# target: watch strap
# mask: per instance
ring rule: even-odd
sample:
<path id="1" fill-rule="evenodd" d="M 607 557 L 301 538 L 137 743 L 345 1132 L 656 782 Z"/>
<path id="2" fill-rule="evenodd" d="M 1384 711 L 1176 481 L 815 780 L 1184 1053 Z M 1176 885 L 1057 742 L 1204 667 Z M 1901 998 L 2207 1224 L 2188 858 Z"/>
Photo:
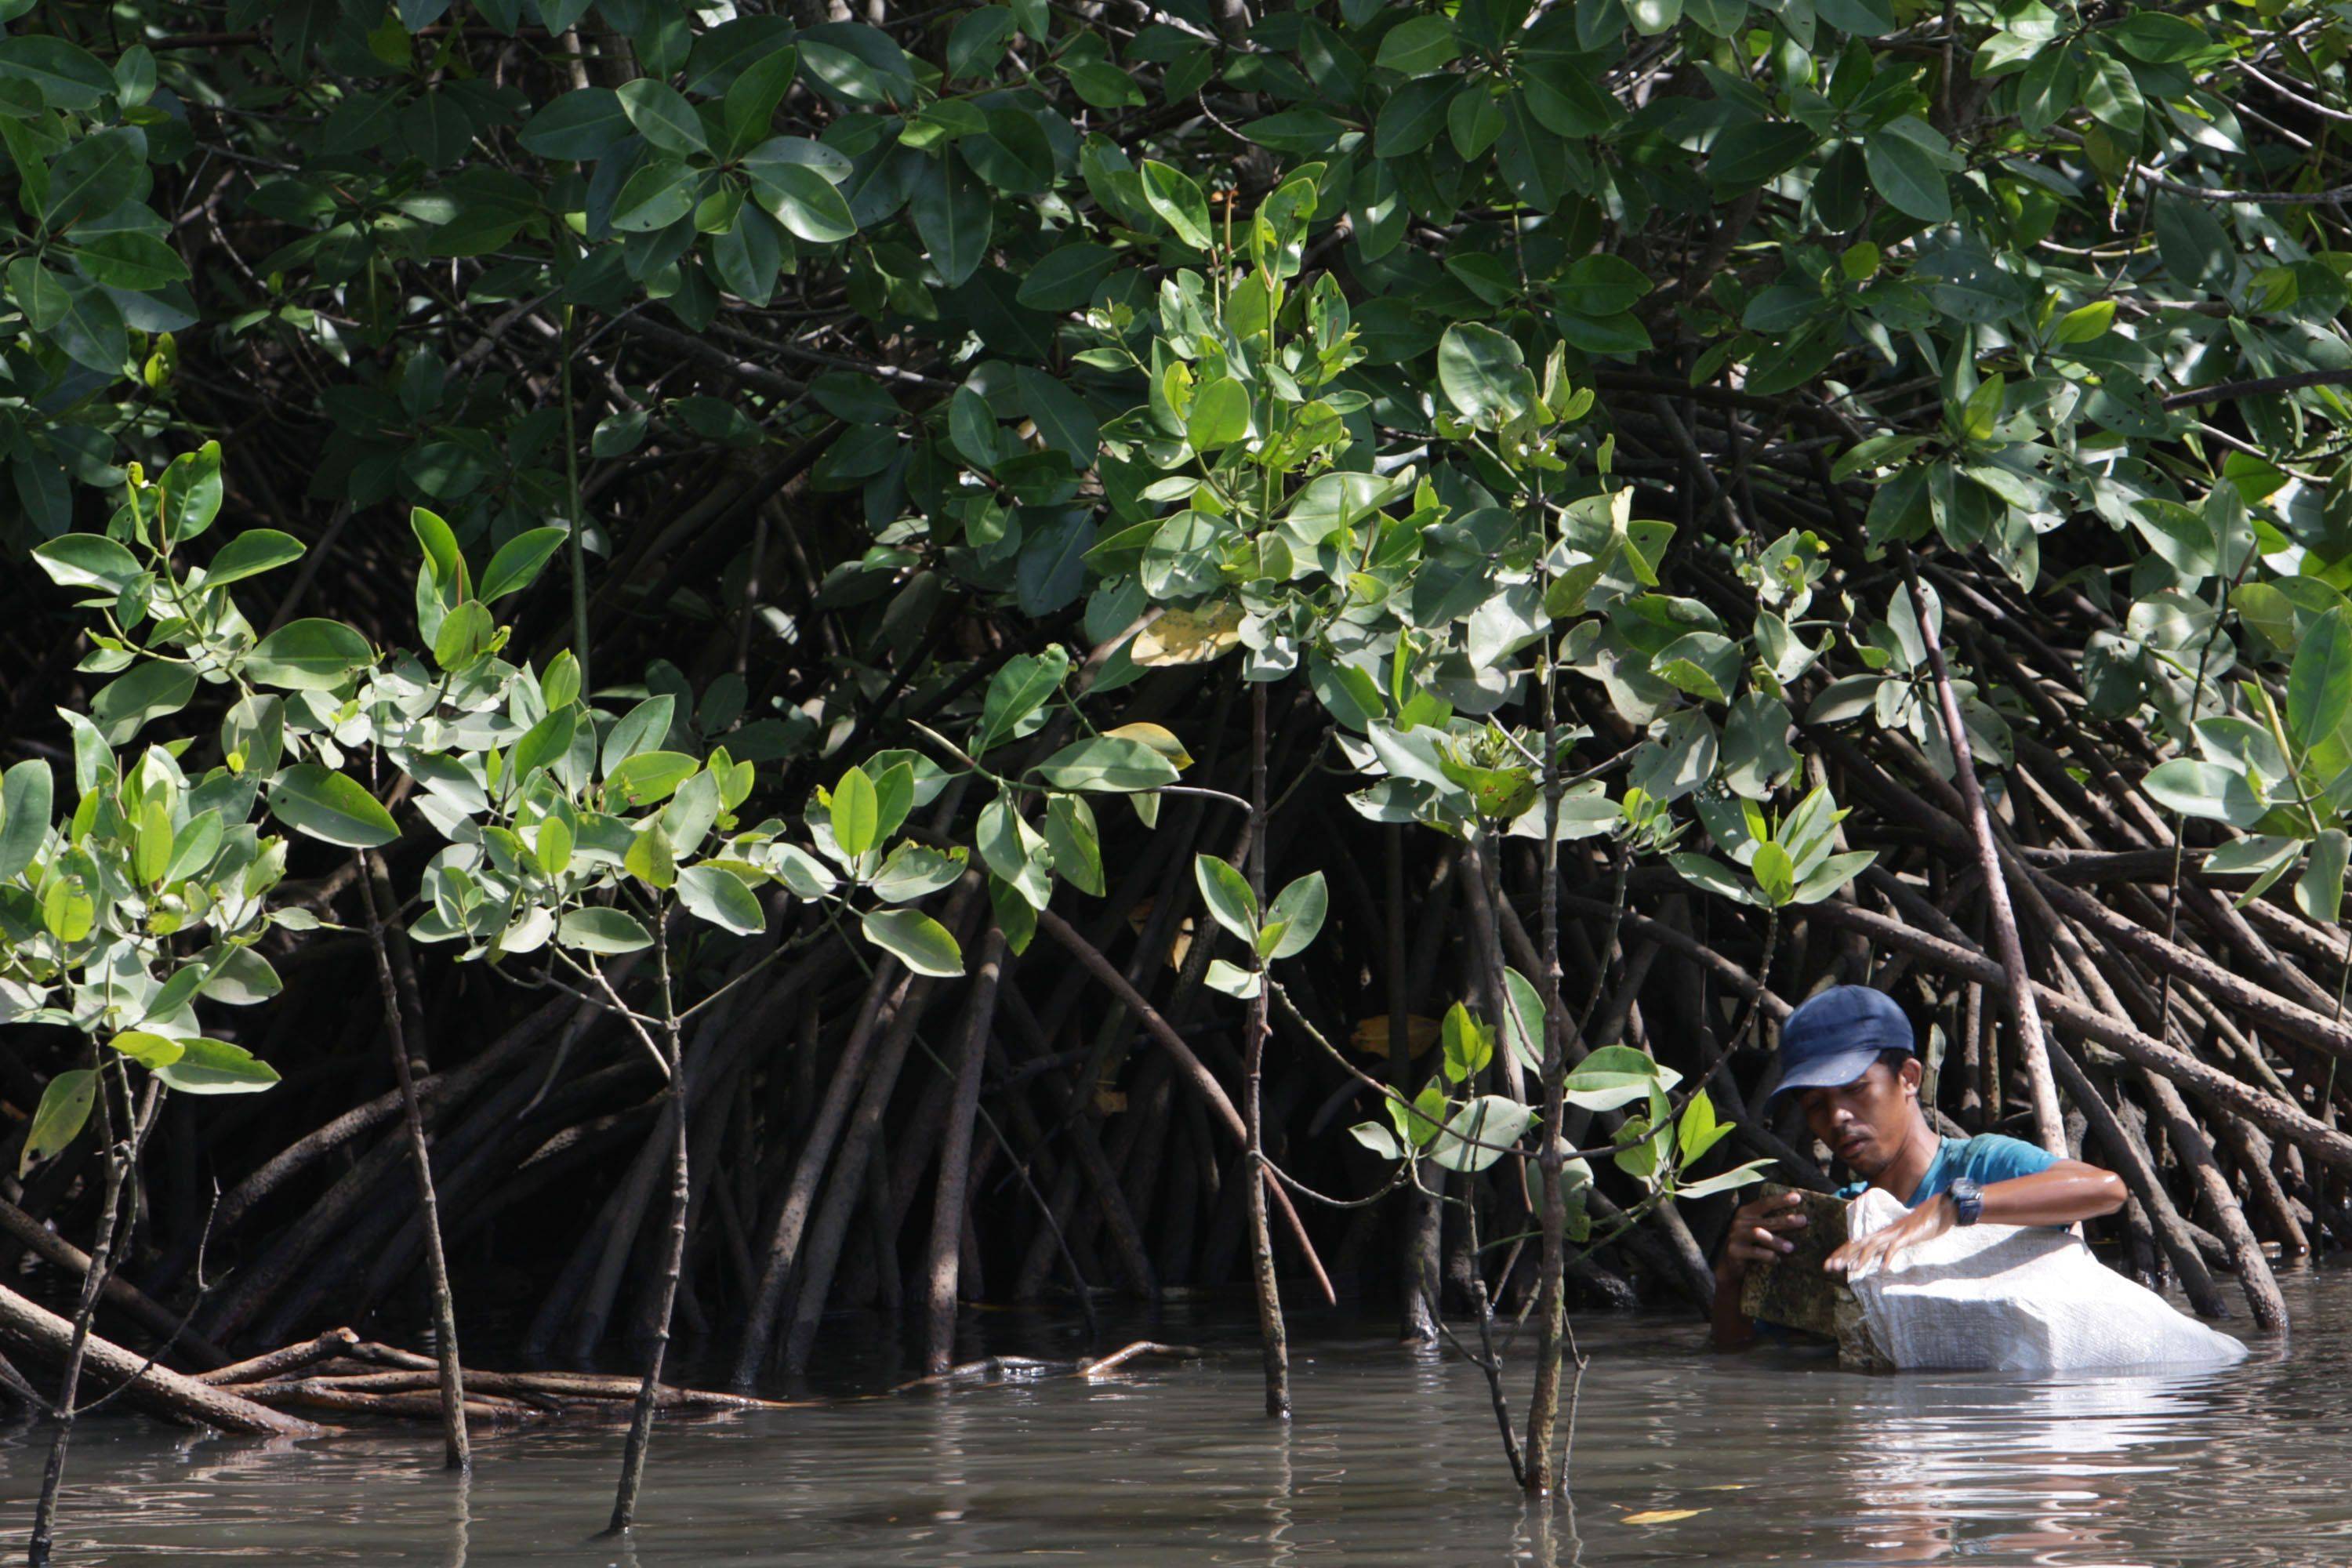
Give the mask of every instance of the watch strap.
<path id="1" fill-rule="evenodd" d="M 1973 1226 L 1980 1220 L 1983 1205 L 1983 1193 L 1979 1185 L 1972 1180 L 1963 1177 L 1953 1181 L 1948 1192 L 1953 1202 L 1958 1225 Z"/>

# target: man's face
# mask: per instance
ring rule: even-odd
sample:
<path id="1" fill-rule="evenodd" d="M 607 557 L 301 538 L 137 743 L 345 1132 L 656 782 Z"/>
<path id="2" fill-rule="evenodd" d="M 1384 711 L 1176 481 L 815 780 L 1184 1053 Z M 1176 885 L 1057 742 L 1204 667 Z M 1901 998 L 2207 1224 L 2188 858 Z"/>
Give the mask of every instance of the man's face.
<path id="1" fill-rule="evenodd" d="M 1892 1162 L 1902 1148 L 1923 1072 L 1916 1058 L 1907 1058 L 1897 1070 L 1876 1061 L 1859 1078 L 1842 1087 L 1807 1089 L 1801 1099 L 1810 1130 L 1846 1165 L 1866 1179 L 1874 1177 Z"/>

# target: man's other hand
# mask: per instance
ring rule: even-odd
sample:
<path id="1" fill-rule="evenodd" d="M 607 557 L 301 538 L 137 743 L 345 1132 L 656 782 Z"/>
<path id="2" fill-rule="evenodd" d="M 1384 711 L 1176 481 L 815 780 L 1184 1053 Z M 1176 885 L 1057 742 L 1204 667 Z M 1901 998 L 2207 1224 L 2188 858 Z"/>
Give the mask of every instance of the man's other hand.
<path id="1" fill-rule="evenodd" d="M 1826 1272 L 1854 1275 L 1880 1263 L 1898 1250 L 1941 1236 L 1952 1229 L 1957 1222 L 1957 1210 L 1948 1194 L 1939 1194 L 1880 1230 L 1841 1246 L 1823 1262 Z"/>

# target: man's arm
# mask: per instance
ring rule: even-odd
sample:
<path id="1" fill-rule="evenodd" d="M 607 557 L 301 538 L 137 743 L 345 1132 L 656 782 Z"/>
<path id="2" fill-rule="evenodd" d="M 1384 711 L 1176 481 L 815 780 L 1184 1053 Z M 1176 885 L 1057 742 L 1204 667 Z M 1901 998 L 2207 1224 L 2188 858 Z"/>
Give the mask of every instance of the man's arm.
<path id="1" fill-rule="evenodd" d="M 2063 1159 L 2042 1172 L 1992 1183 L 1982 1187 L 1982 1222 L 2027 1226 L 2057 1226 L 2114 1213 L 2126 1202 L 2127 1189 L 2116 1174 L 2081 1162 Z M 1853 1272 L 1879 1261 L 1896 1251 L 1945 1234 L 1957 1225 L 1958 1212 L 1948 1194 L 1940 1194 L 1897 1221 L 1871 1235 L 1845 1244 L 1832 1254 L 1823 1266 L 1831 1272 Z"/>
<path id="2" fill-rule="evenodd" d="M 1711 1311 L 1715 1343 L 1719 1350 L 1745 1348 L 1754 1338 L 1753 1326 L 1738 1309 L 1742 1288 L 1749 1268 L 1794 1249 L 1781 1233 L 1807 1226 L 1808 1217 L 1797 1209 L 1801 1195 L 1792 1192 L 1771 1197 L 1759 1197 L 1740 1207 L 1732 1217 L 1723 1256 L 1715 1268 L 1716 1287 Z"/>

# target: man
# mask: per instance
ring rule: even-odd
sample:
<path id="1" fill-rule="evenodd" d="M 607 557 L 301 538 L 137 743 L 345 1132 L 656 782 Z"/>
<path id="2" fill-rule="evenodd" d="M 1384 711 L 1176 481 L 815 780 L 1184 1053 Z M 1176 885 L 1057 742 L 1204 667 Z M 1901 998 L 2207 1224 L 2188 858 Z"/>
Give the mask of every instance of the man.
<path id="1" fill-rule="evenodd" d="M 1824 1265 L 1832 1272 L 1856 1271 L 1956 1226 L 1986 1221 L 2014 1226 L 2063 1226 L 2114 1212 L 2125 1204 L 2127 1191 L 2116 1174 L 2010 1137 L 1938 1138 L 1918 1103 L 1923 1073 L 1909 1020 L 1891 997 L 1873 988 L 1847 985 L 1826 990 L 1792 1011 L 1780 1034 L 1781 1079 L 1766 1103 L 1790 1093 L 1800 1095 L 1810 1130 L 1860 1180 L 1838 1193 L 1848 1199 L 1873 1186 L 1890 1192 L 1911 1211 L 1904 1219 L 1836 1249 Z M 1794 1249 L 1786 1234 L 1807 1224 L 1793 1193 L 1751 1201 L 1736 1212 L 1717 1269 L 1712 1321 L 1718 1347 L 1738 1349 L 1754 1338 L 1752 1326 L 1738 1310 L 1742 1282 L 1750 1267 Z"/>

